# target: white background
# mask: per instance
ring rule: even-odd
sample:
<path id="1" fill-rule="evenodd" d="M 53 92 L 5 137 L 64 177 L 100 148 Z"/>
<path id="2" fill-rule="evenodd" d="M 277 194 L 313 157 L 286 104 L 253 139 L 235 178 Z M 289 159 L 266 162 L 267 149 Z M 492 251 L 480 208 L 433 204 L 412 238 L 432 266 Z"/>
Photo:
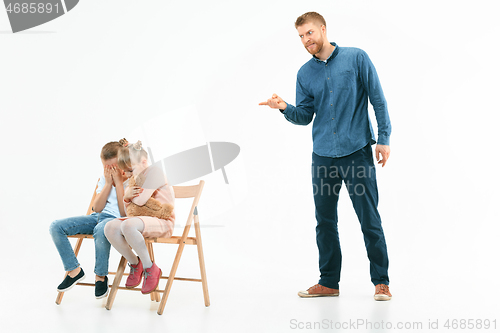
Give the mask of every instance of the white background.
<path id="1" fill-rule="evenodd" d="M 447 319 L 495 319 L 499 330 L 499 229 L 498 122 L 499 60 L 497 3 L 493 1 L 172 1 L 84 0 L 63 17 L 24 32 L 12 34 L 6 12 L 0 9 L 1 208 L 0 213 L 2 299 L 0 320 L 14 331 L 31 332 L 43 327 L 54 332 L 132 330 L 272 332 L 296 331 L 290 321 L 302 322 L 370 320 L 374 322 L 421 322 L 426 329 L 430 320 L 443 325 Z M 156 316 L 156 304 L 140 294 L 119 291 L 112 311 L 105 311 L 103 301 L 95 301 L 91 288 L 76 287 L 65 295 L 61 305 L 55 306 L 56 288 L 65 273 L 47 229 L 54 219 L 83 214 L 102 167 L 98 155 L 103 144 L 125 137 L 143 122 L 190 105 L 196 106 L 205 141 L 231 141 L 241 146 L 241 153 L 230 166 L 237 175 L 232 192 L 239 195 L 232 206 L 207 207 L 207 219 L 200 208 L 203 236 L 212 306 L 204 308 L 200 286 L 175 281 L 164 315 Z M 389 163 L 377 169 L 381 212 L 389 253 L 392 302 L 374 302 L 368 262 L 359 225 L 344 188 L 340 199 L 339 227 L 343 253 L 343 265 L 340 298 L 301 300 L 295 293 L 318 282 L 314 208 L 310 182 L 311 128 L 289 124 L 278 111 L 256 105 L 276 93 L 294 104 L 296 72 L 310 57 L 302 46 L 293 25 L 297 16 L 313 9 L 326 18 L 328 39 L 340 45 L 363 48 L 375 64 L 387 99 L 393 130 Z M 89 281 L 93 280 L 93 244 L 86 242 L 80 256 Z M 194 253 L 187 250 L 179 271 L 197 275 Z M 156 248 L 165 254 L 166 263 L 158 263 L 166 272 L 174 251 Z M 220 170 L 204 178 L 209 184 L 222 181 Z M 113 249 L 109 268 L 113 270 L 119 258 Z M 164 130 L 178 127 L 172 122 Z M 182 143 L 168 142 L 174 148 Z"/>

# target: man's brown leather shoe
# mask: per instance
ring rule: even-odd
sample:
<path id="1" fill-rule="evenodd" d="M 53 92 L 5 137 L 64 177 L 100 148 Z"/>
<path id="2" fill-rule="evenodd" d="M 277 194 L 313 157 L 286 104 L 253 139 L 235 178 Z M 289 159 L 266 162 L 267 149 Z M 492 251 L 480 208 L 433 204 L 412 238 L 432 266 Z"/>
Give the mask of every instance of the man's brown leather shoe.
<path id="1" fill-rule="evenodd" d="M 299 291 L 298 294 L 301 297 L 313 297 L 332 296 L 339 296 L 339 289 L 336 289 L 328 288 L 318 284 L 317 284 L 304 291 Z"/>
<path id="2" fill-rule="evenodd" d="M 384 284 L 377 284 L 376 287 L 374 298 L 375 300 L 380 301 L 386 301 L 391 300 L 392 296 L 389 290 L 389 286 L 388 286 Z"/>

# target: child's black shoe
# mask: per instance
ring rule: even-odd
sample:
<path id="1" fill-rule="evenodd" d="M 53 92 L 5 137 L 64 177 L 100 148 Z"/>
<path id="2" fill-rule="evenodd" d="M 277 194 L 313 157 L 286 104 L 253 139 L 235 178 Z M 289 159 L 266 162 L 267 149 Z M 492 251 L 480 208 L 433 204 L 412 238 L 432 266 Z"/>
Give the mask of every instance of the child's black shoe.
<path id="1" fill-rule="evenodd" d="M 57 287 L 57 291 L 62 292 L 68 291 L 70 289 L 77 283 L 85 278 L 85 274 L 82 268 L 77 276 L 73 277 L 75 278 L 71 278 L 68 274 L 65 278 L 61 284 Z"/>
<path id="2" fill-rule="evenodd" d="M 108 295 L 109 291 L 108 284 L 108 280 L 107 275 L 104 280 L 105 281 L 96 281 L 95 284 L 95 295 L 96 299 L 100 299 L 105 297 Z"/>

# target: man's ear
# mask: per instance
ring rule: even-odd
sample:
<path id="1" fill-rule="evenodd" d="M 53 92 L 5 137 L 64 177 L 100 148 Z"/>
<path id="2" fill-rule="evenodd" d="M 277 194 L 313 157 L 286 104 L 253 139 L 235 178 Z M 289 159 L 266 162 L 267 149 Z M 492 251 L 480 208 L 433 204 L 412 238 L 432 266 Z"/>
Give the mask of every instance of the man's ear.
<path id="1" fill-rule="evenodd" d="M 323 34 L 326 35 L 326 26 L 325 25 L 321 25 L 321 27 L 320 27 Z"/>

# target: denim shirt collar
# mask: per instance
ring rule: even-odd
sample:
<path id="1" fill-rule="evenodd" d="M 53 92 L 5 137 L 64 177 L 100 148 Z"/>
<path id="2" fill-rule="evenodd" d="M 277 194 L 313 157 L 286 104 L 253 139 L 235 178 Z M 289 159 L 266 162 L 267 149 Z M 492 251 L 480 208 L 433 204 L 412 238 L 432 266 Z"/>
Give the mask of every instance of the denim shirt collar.
<path id="1" fill-rule="evenodd" d="M 339 48 L 335 42 L 333 42 L 329 43 L 335 47 L 335 48 L 331 55 L 328 58 L 326 62 L 328 63 L 329 62 L 335 58 L 335 57 L 338 53 L 339 52 Z M 313 59 L 320 63 L 323 62 L 325 61 L 321 60 L 314 55 L 313 54 Z"/>

